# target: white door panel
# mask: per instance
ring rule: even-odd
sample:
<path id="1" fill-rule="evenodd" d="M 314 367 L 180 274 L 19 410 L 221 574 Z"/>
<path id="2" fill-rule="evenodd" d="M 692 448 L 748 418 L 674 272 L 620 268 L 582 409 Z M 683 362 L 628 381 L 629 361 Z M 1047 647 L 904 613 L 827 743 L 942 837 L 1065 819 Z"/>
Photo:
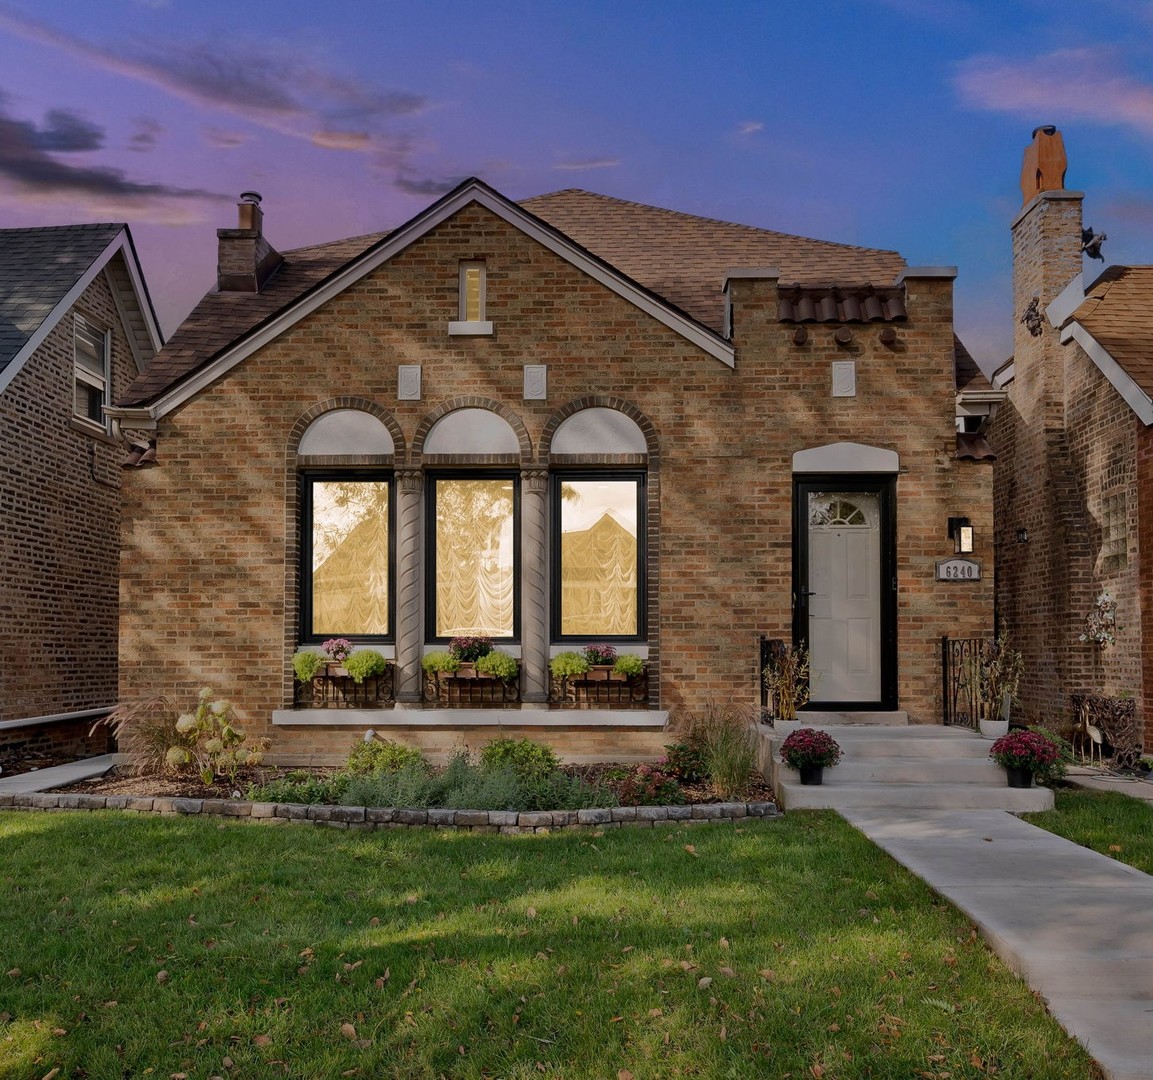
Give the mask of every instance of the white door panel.
<path id="1" fill-rule="evenodd" d="M 866 492 L 810 492 L 808 497 L 809 639 L 812 702 L 874 702 L 881 698 L 880 495 Z"/>

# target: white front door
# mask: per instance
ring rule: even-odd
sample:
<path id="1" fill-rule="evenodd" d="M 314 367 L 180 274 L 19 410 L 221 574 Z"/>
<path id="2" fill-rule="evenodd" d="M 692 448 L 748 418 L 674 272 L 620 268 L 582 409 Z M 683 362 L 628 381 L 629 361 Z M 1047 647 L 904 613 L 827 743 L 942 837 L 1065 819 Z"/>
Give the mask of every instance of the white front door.
<path id="1" fill-rule="evenodd" d="M 879 493 L 859 491 L 807 491 L 808 593 L 808 631 L 812 703 L 879 702 L 882 696 L 881 517 Z"/>

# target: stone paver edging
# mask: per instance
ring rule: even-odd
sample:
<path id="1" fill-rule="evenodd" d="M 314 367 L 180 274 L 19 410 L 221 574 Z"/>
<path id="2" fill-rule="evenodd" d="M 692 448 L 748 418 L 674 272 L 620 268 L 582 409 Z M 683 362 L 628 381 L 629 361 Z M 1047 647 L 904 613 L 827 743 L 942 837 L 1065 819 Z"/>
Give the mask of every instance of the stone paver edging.
<path id="1" fill-rule="evenodd" d="M 247 818 L 264 825 L 317 824 L 335 828 L 381 829 L 415 827 L 455 828 L 484 833 L 518 834 L 577 828 L 656 827 L 779 816 L 779 809 L 771 802 L 697 804 L 677 806 L 647 806 L 525 812 L 439 809 L 416 809 L 258 802 L 240 800 L 125 796 L 70 793 L 0 793 L 0 809 L 23 811 L 113 810 L 174 815 L 200 815 Z"/>

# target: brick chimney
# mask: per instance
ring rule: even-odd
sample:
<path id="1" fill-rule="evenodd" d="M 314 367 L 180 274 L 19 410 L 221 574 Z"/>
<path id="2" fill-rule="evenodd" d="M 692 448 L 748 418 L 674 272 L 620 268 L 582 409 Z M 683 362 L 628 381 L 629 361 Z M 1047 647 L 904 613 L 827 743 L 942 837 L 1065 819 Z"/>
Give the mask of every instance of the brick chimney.
<path id="1" fill-rule="evenodd" d="M 265 239 L 262 233 L 263 214 L 260 206 L 261 194 L 250 191 L 241 194 L 238 206 L 238 228 L 218 230 L 218 289 L 222 292 L 257 293 L 284 259 Z"/>

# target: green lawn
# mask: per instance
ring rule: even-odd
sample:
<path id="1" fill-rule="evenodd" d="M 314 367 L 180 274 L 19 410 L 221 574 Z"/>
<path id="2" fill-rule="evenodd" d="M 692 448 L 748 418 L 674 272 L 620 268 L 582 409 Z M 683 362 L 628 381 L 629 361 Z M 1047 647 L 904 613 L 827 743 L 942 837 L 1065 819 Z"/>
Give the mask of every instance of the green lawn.
<path id="1" fill-rule="evenodd" d="M 555 1078 L 962 1078 L 1087 1078 L 1094 1067 L 1021 984 L 984 948 L 965 919 L 834 815 L 805 813 L 744 825 L 503 837 L 430 830 L 352 831 L 114 813 L 28 813 L 0 812 L 0 1078 L 212 1077 Z"/>
<path id="2" fill-rule="evenodd" d="M 1055 792 L 1055 810 L 1023 816 L 1024 820 L 1077 843 L 1128 864 L 1148 874 L 1153 874 L 1153 805 L 1122 793 L 1058 787 Z"/>

